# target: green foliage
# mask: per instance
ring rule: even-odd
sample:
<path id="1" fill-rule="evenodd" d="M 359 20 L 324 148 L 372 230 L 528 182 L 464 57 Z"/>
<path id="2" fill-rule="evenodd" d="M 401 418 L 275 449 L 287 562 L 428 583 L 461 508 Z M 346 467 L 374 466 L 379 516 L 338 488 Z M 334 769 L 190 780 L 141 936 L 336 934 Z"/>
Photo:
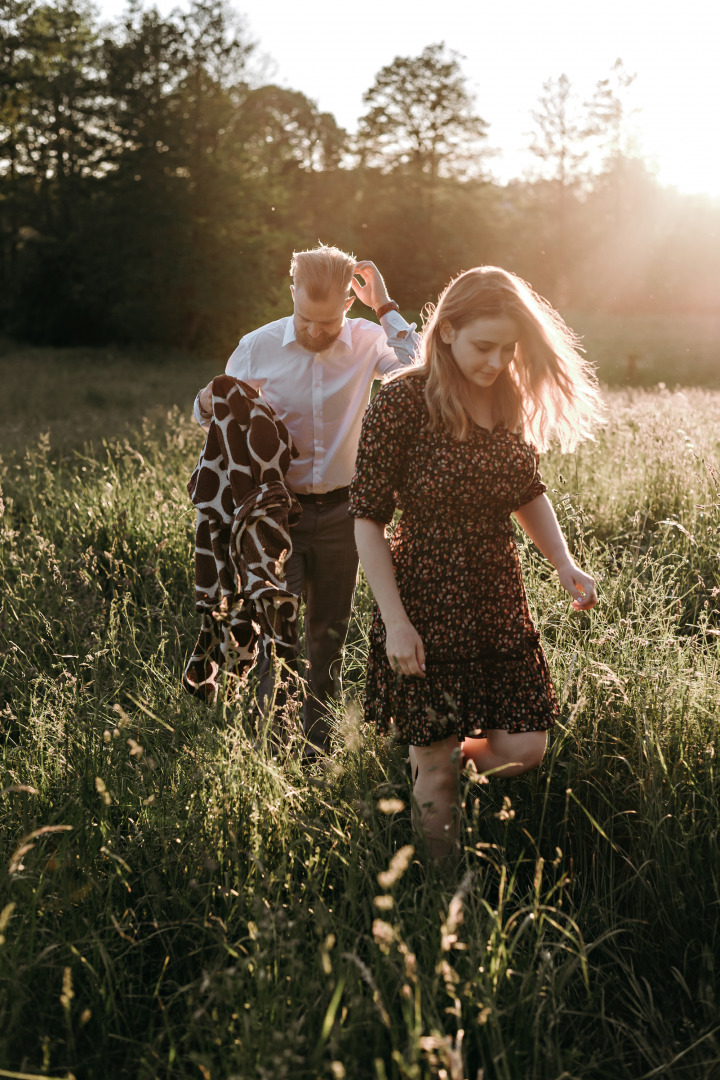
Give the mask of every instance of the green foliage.
<path id="1" fill-rule="evenodd" d="M 376 164 L 382 171 L 400 167 L 410 178 L 417 173 L 429 175 L 433 179 L 440 175 L 478 174 L 478 157 L 480 142 L 486 135 L 487 124 L 476 114 L 473 100 L 461 69 L 458 54 L 445 48 L 444 44 L 434 44 L 426 47 L 418 57 L 397 57 L 379 72 L 372 87 L 364 94 L 363 101 L 368 110 L 360 120 L 356 146 L 363 164 Z"/>
<path id="2" fill-rule="evenodd" d="M 303 770 L 298 763 L 299 737 L 278 757 L 252 721 L 252 687 L 210 709 L 181 693 L 179 676 L 197 630 L 191 590 L 192 516 L 183 487 L 201 442 L 197 427 L 177 410 L 85 456 L 51 456 L 47 439 L 2 463 L 0 662 L 0 1062 L 9 1071 L 55 1076 L 100 1077 L 434 1078 L 504 1080 L 712 1076 L 720 1060 L 717 1007 L 719 855 L 717 692 L 720 632 L 718 395 L 705 392 L 622 392 L 611 395 L 611 424 L 573 458 L 548 455 L 543 473 L 575 553 L 598 577 L 602 601 L 591 614 L 573 614 L 543 559 L 525 542 L 521 552 L 528 591 L 561 697 L 562 714 L 541 772 L 508 782 L 464 783 L 463 858 L 456 872 L 438 872 L 413 853 L 404 748 L 383 743 L 357 719 L 369 595 L 363 582 L 358 590 L 338 726 L 338 751 L 325 767 Z"/>
<path id="3" fill-rule="evenodd" d="M 458 55 L 435 43 L 382 69 L 364 97 L 367 110 L 353 139 L 301 92 L 261 83 L 253 66 L 254 44 L 228 0 L 198 0 L 164 15 L 138 1 L 108 27 L 85 0 L 10 0 L 0 13 L 0 330 L 24 340 L 64 346 L 154 342 L 196 352 L 229 354 L 240 335 L 284 312 L 290 252 L 326 241 L 378 262 L 403 308 L 416 313 L 459 271 L 483 263 L 502 265 L 522 275 L 556 305 L 592 313 L 718 315 L 717 203 L 662 190 L 623 139 L 627 89 L 632 81 L 618 61 L 575 116 L 574 92 L 564 76 L 547 81 L 538 105 L 535 149 L 543 163 L 542 176 L 501 186 L 486 179 L 487 124 L 480 119 Z"/>
<path id="4" fill-rule="evenodd" d="M 0 215 L 5 329 L 22 337 L 58 344 L 116 341 L 162 342 L 180 347 L 229 350 L 243 331 L 264 320 L 276 301 L 286 275 L 292 243 L 286 231 L 286 213 L 292 194 L 292 177 L 304 168 L 336 164 L 343 138 L 332 117 L 320 113 L 303 95 L 270 87 L 250 89 L 246 70 L 252 47 L 225 0 L 196 0 L 184 14 L 176 10 L 165 18 L 136 6 L 101 41 L 90 10 L 66 0 L 57 8 L 33 4 L 16 5 L 0 23 L 1 42 L 9 59 L 7 105 L 0 109 Z"/>

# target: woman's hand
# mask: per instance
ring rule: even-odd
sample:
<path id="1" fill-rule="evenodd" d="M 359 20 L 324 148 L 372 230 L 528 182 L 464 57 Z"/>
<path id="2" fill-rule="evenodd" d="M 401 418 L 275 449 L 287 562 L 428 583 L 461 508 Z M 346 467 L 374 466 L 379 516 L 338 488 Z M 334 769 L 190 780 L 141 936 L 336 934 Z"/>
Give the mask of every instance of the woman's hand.
<path id="1" fill-rule="evenodd" d="M 571 562 L 557 567 L 557 573 L 562 586 L 573 598 L 573 607 L 577 610 L 588 610 L 595 606 L 598 600 L 594 579 L 585 573 L 575 564 Z"/>
<path id="2" fill-rule="evenodd" d="M 421 638 L 409 620 L 404 620 L 386 627 L 386 650 L 391 667 L 396 671 L 406 676 L 414 676 L 425 677 L 425 655 L 424 646 Z"/>

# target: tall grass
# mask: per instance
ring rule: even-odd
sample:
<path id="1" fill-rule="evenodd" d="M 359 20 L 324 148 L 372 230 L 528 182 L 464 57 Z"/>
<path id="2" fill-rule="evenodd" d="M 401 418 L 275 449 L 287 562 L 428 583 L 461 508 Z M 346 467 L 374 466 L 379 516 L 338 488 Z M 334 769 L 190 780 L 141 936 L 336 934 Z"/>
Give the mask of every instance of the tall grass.
<path id="1" fill-rule="evenodd" d="M 253 726 L 252 687 L 209 708 L 181 693 L 180 674 L 196 630 L 192 599 L 192 522 L 184 486 L 199 444 L 199 432 L 178 410 L 91 454 L 58 458 L 45 440 L 2 466 L 0 669 L 2 744 L 0 864 L 0 1070 L 56 1077 L 301 1078 L 497 1080 L 720 1077 L 717 973 L 720 884 L 717 715 L 720 648 L 720 395 L 639 391 L 611 394 L 611 423 L 597 443 L 569 460 L 550 455 L 543 472 L 577 556 L 600 578 L 601 604 L 590 614 L 573 613 L 542 558 L 520 538 L 527 586 L 562 700 L 562 716 L 539 774 L 464 785 L 463 856 L 456 873 L 441 872 L 421 860 L 411 828 L 405 748 L 380 741 L 358 719 L 369 595 L 361 583 L 348 644 L 345 696 L 338 713 L 338 751 L 322 768 L 301 769 L 297 748 L 275 755 Z"/>
<path id="2" fill-rule="evenodd" d="M 49 432 L 51 452 L 67 454 L 91 444 L 100 448 L 102 439 L 136 429 L 143 415 L 162 421 L 170 407 L 183 402 L 188 411 L 197 389 L 224 368 L 226 357 L 204 359 L 179 352 L 150 347 L 132 350 L 112 347 L 56 348 L 21 344 L 0 336 L 0 370 L 3 392 L 0 396 L 0 454 L 8 447 L 15 452 L 34 447 L 40 433 Z"/>
<path id="3" fill-rule="evenodd" d="M 669 313 L 647 315 L 571 312 L 568 318 L 569 324 L 583 336 L 583 344 L 596 367 L 601 381 L 612 386 L 632 385 L 649 388 L 663 382 L 670 386 L 700 386 L 720 390 L 720 320 L 717 316 Z"/>

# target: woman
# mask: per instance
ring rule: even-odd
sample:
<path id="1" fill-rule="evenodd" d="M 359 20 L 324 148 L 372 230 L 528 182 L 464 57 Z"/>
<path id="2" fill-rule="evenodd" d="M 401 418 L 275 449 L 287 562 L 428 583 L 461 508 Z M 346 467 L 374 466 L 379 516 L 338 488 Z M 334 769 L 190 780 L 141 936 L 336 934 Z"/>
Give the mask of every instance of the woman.
<path id="1" fill-rule="evenodd" d="M 479 267 L 462 274 L 446 287 L 423 332 L 420 364 L 382 388 L 365 414 L 350 502 L 360 559 L 375 598 L 366 686 L 365 716 L 386 732 L 393 724 L 400 740 L 409 742 L 416 806 L 430 855 L 438 860 L 455 848 L 459 828 L 459 772 L 461 760 L 472 760 L 478 770 L 512 777 L 540 765 L 559 708 L 545 657 L 529 613 L 510 514 L 554 566 L 576 609 L 587 610 L 598 601 L 593 580 L 574 563 L 537 471 L 538 455 L 554 434 L 564 451 L 574 448 L 602 420 L 603 407 L 594 373 L 577 351 L 577 338 L 550 305 L 517 276 L 495 267 Z M 384 532 L 397 507 L 404 511 L 389 543 Z"/>

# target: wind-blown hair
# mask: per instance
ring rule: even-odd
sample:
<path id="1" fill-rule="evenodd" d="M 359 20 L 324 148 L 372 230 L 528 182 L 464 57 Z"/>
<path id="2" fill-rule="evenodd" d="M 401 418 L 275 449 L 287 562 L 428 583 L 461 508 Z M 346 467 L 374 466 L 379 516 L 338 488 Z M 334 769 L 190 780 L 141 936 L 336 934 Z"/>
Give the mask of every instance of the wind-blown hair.
<path id="1" fill-rule="evenodd" d="M 346 298 L 351 295 L 350 285 L 356 260 L 353 255 L 344 252 L 337 248 L 320 244 L 316 249 L 294 252 L 291 261 L 290 271 L 295 287 L 302 287 L 311 301 L 321 301 L 334 293 L 339 294 Z"/>
<path id="2" fill-rule="evenodd" d="M 448 322 L 456 332 L 478 318 L 504 316 L 514 320 L 519 334 L 513 362 L 498 375 L 493 388 L 493 425 L 500 423 L 544 451 L 554 436 L 563 451 L 573 450 L 580 441 L 593 438 L 593 429 L 604 421 L 605 409 L 593 367 L 578 353 L 579 339 L 547 301 L 518 276 L 494 266 L 480 266 L 463 273 L 450 282 L 438 299 L 437 306 L 427 308 L 419 365 L 404 374 L 427 376 L 425 395 L 429 411 L 431 431 L 446 430 L 460 441 L 467 438 L 473 423 L 463 403 L 467 396 L 467 384 L 452 355 L 451 347 L 442 340 L 439 327 Z"/>

